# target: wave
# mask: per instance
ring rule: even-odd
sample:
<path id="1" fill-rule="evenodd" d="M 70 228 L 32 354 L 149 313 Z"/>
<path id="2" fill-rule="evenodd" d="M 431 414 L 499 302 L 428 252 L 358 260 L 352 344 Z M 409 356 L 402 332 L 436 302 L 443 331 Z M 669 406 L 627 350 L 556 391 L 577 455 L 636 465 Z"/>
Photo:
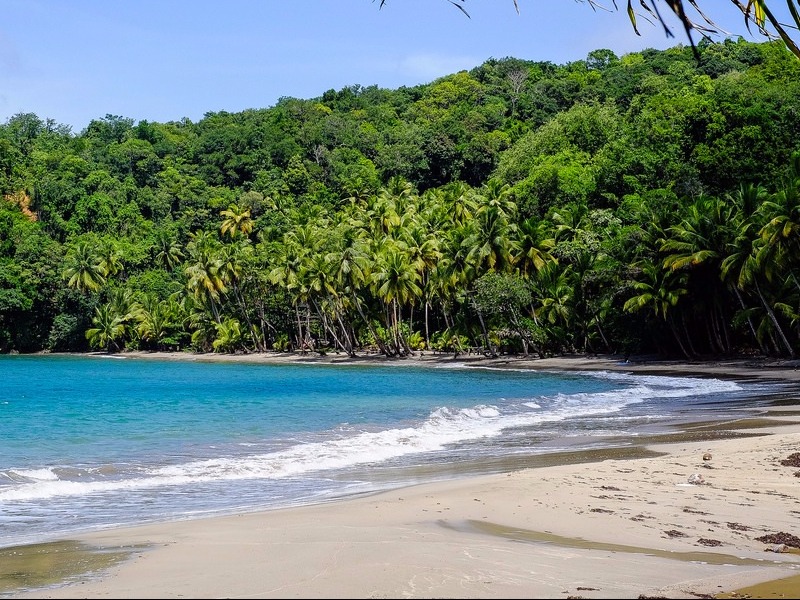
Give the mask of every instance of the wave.
<path id="1" fill-rule="evenodd" d="M 560 393 L 529 398 L 501 399 L 495 404 L 481 404 L 466 408 L 437 407 L 422 421 L 405 426 L 372 431 L 367 427 L 358 430 L 348 425 L 326 432 L 326 439 L 284 441 L 287 447 L 264 453 L 230 455 L 163 465 L 107 465 L 91 467 L 44 467 L 36 469 L 10 469 L 0 473 L 0 501 L 7 503 L 41 500 L 59 497 L 79 496 L 247 479 L 282 479 L 329 472 L 388 461 L 410 455 L 441 451 L 456 443 L 498 436 L 510 428 L 531 427 L 573 419 L 619 413 L 627 406 L 655 398 L 676 398 L 738 391 L 742 389 L 738 383 L 723 380 L 654 376 L 635 376 L 612 372 L 590 372 L 589 376 L 611 379 L 620 386 L 610 391 L 564 394 Z"/>

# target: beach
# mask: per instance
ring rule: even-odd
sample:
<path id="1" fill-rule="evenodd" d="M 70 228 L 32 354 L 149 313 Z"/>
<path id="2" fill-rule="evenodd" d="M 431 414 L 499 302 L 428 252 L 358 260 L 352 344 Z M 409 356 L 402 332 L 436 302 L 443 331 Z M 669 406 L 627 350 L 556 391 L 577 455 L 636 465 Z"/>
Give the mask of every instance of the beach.
<path id="1" fill-rule="evenodd" d="M 66 575 L 49 587 L 6 595 L 21 598 L 639 598 L 743 597 L 796 597 L 800 591 L 800 549 L 792 545 L 800 533 L 800 466 L 792 465 L 800 448 L 800 403 L 790 396 L 753 419 L 752 415 L 719 423 L 696 423 L 670 435 L 653 436 L 625 450 L 584 451 L 521 464 L 509 473 L 464 477 L 306 506 L 90 532 L 65 541 L 75 546 L 44 545 L 31 555 L 19 547 L 20 569 L 34 570 L 46 555 L 49 569 L 58 560 Z M 692 363 L 600 357 L 525 358 L 427 355 L 408 358 L 421 364 L 453 360 L 503 367 L 566 370 L 596 369 L 800 382 L 795 362 L 754 359 Z M 200 355 L 153 353 L 152 358 L 184 360 L 294 361 L 386 361 L 375 357 L 351 359 L 343 356 L 257 355 Z M 102 557 L 113 555 L 121 558 L 98 570 Z"/>

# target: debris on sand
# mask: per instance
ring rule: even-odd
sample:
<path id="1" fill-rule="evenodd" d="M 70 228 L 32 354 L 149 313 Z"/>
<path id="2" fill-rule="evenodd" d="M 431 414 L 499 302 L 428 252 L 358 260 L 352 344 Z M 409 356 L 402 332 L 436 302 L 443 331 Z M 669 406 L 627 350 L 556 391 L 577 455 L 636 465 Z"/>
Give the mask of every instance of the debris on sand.
<path id="1" fill-rule="evenodd" d="M 667 530 L 663 532 L 670 538 L 683 537 L 688 537 L 688 534 L 686 534 L 678 530 Z"/>
<path id="2" fill-rule="evenodd" d="M 773 534 L 768 534 L 754 539 L 768 544 L 784 544 L 784 545 L 796 548 L 800 548 L 800 538 L 792 534 L 781 532 Z"/>
<path id="3" fill-rule="evenodd" d="M 697 542 L 705 546 L 721 546 L 722 542 L 718 540 L 707 538 L 699 538 Z"/>
<path id="4" fill-rule="evenodd" d="M 781 466 L 785 466 L 800 467 L 800 452 L 795 452 L 797 453 L 790 454 L 787 458 L 780 461 Z"/>

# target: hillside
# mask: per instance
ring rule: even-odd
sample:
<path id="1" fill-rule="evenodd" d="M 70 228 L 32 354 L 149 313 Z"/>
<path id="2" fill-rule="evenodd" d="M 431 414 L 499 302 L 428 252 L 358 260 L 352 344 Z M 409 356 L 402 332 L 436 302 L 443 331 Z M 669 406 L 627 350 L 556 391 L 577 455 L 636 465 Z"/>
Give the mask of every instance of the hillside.
<path id="1" fill-rule="evenodd" d="M 600 48 L 584 60 L 562 65 L 503 57 L 418 87 L 392 89 L 352 86 L 310 99 L 282 98 L 275 106 L 234 113 L 208 112 L 202 120 L 159 123 L 106 115 L 79 132 L 32 114 L 19 114 L 0 127 L 0 351 L 185 350 L 231 352 L 293 349 L 353 353 L 371 349 L 393 356 L 424 349 L 549 355 L 567 352 L 655 352 L 687 358 L 740 353 L 793 357 L 799 348 L 800 288 L 797 278 L 800 219 L 800 63 L 782 44 L 730 41 L 699 44 L 700 61 L 685 47 L 620 56 Z"/>

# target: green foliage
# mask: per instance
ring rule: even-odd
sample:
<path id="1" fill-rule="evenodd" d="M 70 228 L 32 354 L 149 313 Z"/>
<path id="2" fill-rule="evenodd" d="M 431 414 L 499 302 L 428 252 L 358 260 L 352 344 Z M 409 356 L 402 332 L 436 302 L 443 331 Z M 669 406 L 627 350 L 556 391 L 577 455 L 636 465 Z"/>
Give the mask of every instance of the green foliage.
<path id="1" fill-rule="evenodd" d="M 282 98 L 274 107 L 162 124 L 107 114 L 78 134 L 31 114 L 14 115 L 0 130 L 0 351 L 187 348 L 216 352 L 300 348 L 352 353 L 370 347 L 392 357 L 427 348 L 457 353 L 479 345 L 487 352 L 654 351 L 694 356 L 750 348 L 778 356 L 793 356 L 799 347 L 797 308 L 800 304 L 799 175 L 800 63 L 778 44 L 727 40 L 720 44 L 698 43 L 699 61 L 688 47 L 617 55 L 601 48 L 566 66 L 504 57 L 421 86 L 393 90 L 352 86 L 311 99 Z"/>

